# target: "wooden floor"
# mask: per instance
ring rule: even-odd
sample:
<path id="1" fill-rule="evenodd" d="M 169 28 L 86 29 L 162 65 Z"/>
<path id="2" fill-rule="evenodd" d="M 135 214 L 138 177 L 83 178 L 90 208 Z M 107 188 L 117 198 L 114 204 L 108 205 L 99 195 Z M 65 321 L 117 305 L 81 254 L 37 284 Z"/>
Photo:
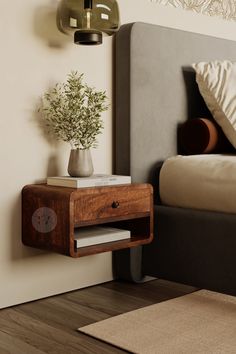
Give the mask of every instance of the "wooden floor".
<path id="1" fill-rule="evenodd" d="M 86 325 L 139 308 L 187 294 L 196 290 L 195 288 L 182 285 L 161 280 L 155 280 L 141 284 L 135 284 L 119 282 L 111 282 L 100 285 L 21 305 L 6 309 L 0 311 L 0 354 L 40 354 L 44 353 L 57 354 L 73 354 L 77 353 L 88 354 L 127 353 L 126 352 L 94 339 L 76 331 L 77 328 Z"/>

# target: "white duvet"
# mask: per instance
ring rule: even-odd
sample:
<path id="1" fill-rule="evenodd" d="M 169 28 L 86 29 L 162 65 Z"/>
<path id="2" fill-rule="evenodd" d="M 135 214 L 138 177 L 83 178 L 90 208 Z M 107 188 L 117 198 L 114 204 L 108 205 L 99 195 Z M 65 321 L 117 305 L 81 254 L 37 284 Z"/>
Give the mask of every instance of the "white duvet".
<path id="1" fill-rule="evenodd" d="M 180 155 L 167 159 L 164 163 L 160 173 L 160 194 L 161 200 L 164 205 L 187 208 L 207 210 L 231 213 L 236 213 L 236 155 L 226 155 L 213 154 L 209 155 L 200 155 L 182 156 Z"/>

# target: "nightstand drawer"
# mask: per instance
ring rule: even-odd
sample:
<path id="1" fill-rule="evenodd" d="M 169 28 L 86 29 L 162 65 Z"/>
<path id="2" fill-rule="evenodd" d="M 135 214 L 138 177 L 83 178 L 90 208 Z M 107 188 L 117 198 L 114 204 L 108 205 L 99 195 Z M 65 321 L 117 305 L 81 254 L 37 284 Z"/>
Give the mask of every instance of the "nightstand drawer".
<path id="1" fill-rule="evenodd" d="M 140 185 L 130 185 L 126 186 L 101 188 L 100 192 L 94 193 L 82 195 L 75 202 L 74 216 L 76 224 L 86 224 L 86 223 L 94 220 L 99 221 L 113 219 L 121 217 L 125 218 L 126 216 L 135 215 L 136 218 L 140 214 L 144 214 L 150 212 L 151 208 L 151 199 L 150 188 L 141 188 Z"/>
<path id="2" fill-rule="evenodd" d="M 81 257 L 99 253 L 134 247 L 150 243 L 153 238 L 153 187 L 149 184 L 132 184 L 111 186 L 84 188 L 69 188 L 57 186 L 52 186 L 44 184 L 36 184 L 23 187 L 22 195 L 22 240 L 25 245 L 36 248 L 56 252 L 73 257 Z M 90 245 L 83 247 L 75 247 L 75 229 L 82 227 L 103 224 L 108 224 L 112 227 L 130 231 L 131 238 L 100 244 L 95 242 Z M 37 215 L 42 215 L 45 222 L 45 214 L 47 219 L 43 229 L 37 227 L 38 220 Z M 55 224 L 47 222 L 52 216 Z"/>

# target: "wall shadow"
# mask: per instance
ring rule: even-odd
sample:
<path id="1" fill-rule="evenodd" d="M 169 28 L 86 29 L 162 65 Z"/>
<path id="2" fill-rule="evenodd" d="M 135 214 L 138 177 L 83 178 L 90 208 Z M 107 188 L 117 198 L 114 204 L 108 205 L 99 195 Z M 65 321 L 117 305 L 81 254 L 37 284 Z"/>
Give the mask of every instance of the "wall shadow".
<path id="1" fill-rule="evenodd" d="M 44 42 L 48 47 L 56 49 L 62 49 L 68 44 L 73 42 L 72 36 L 68 36 L 59 31 L 57 24 L 57 3 L 52 1 L 51 5 L 45 6 L 41 6 L 36 9 L 33 20 L 33 30 L 36 36 Z"/>
<path id="2" fill-rule="evenodd" d="M 52 147 L 57 145 L 58 143 L 53 135 L 49 130 L 45 119 L 44 118 L 42 113 L 43 107 L 42 99 L 40 97 L 37 102 L 35 104 L 35 110 L 34 110 L 32 115 L 33 119 L 33 124 L 34 122 L 41 133 L 42 136 L 47 142 Z"/>
<path id="3" fill-rule="evenodd" d="M 58 157 L 57 153 L 53 153 L 49 158 L 48 162 L 47 173 L 47 177 L 52 176 L 58 176 L 59 174 L 59 164 Z"/>
<path id="4" fill-rule="evenodd" d="M 73 42 L 72 38 L 60 32 L 57 26 L 57 12 L 58 0 L 50 0 L 47 6 L 39 6 L 35 11 L 32 20 L 33 34 L 47 46 L 53 49 L 62 49 L 69 44 Z M 24 259 L 47 256 L 49 252 L 25 246 L 22 242 L 21 237 L 22 224 L 21 220 L 22 216 L 22 202 L 21 193 L 19 192 L 14 201 L 11 210 L 11 216 L 9 228 L 10 232 L 9 249 L 9 256 L 12 261 L 20 261 Z M 59 157 L 57 151 L 58 143 L 53 136 L 49 132 L 45 121 L 42 117 L 40 109 L 43 106 L 40 98 L 35 104 L 35 109 L 32 113 L 32 119 L 41 133 L 43 137 L 51 147 L 52 151 L 48 159 L 47 167 L 45 173 L 45 177 L 59 174 Z M 41 183 L 45 182 L 45 179 L 39 179 L 35 181 L 30 181 L 30 183 Z"/>
<path id="5" fill-rule="evenodd" d="M 22 216 L 22 203 L 21 192 L 16 197 L 12 208 L 10 226 L 10 233 L 11 237 L 10 244 L 10 257 L 12 261 L 19 261 L 23 259 L 27 259 L 32 258 L 38 256 L 47 255 L 49 252 L 36 249 L 23 245 L 21 238 L 22 226 L 21 220 Z M 36 107 L 32 114 L 32 118 L 33 122 L 41 132 L 42 136 L 52 148 L 52 151 L 48 159 L 47 167 L 45 173 L 45 178 L 29 182 L 31 183 L 46 183 L 46 176 L 54 176 L 59 175 L 59 156 L 57 151 L 58 143 L 53 136 L 49 134 L 47 126 L 45 121 L 42 117 L 42 113 L 39 109 L 41 106 L 41 100 L 36 103 Z M 31 222 L 31 220 L 28 221 Z"/>
<path id="6" fill-rule="evenodd" d="M 33 113 L 33 121 L 41 132 L 42 137 L 46 140 L 49 145 L 53 148 L 54 152 L 52 152 L 48 160 L 48 164 L 46 174 L 47 178 L 49 176 L 57 176 L 59 173 L 59 157 L 56 151 L 57 151 L 57 147 L 59 146 L 59 142 L 57 141 L 53 135 L 49 130 L 45 119 L 43 117 L 42 110 L 43 106 L 42 103 L 42 99 L 39 99 L 36 103 L 36 108 Z"/>

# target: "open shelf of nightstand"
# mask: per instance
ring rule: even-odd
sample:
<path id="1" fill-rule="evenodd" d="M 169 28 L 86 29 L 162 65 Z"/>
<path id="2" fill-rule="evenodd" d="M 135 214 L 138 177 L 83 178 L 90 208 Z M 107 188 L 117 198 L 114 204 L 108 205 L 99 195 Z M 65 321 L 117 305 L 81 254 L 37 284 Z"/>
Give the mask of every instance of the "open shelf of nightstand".
<path id="1" fill-rule="evenodd" d="M 104 187 L 97 187 L 77 189 L 61 187 L 50 186 L 43 184 L 24 186 L 22 193 L 22 240 L 25 245 L 64 254 L 73 257 L 80 257 L 93 254 L 133 247 L 151 242 L 153 238 L 153 190 L 151 184 L 134 184 Z M 117 241 L 84 247 L 76 249 L 74 242 L 74 229 L 92 225 L 107 225 L 131 231 L 131 238 L 126 240 Z"/>

